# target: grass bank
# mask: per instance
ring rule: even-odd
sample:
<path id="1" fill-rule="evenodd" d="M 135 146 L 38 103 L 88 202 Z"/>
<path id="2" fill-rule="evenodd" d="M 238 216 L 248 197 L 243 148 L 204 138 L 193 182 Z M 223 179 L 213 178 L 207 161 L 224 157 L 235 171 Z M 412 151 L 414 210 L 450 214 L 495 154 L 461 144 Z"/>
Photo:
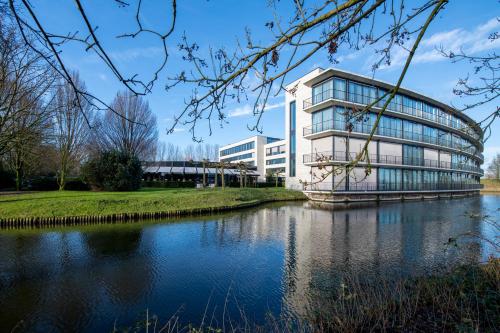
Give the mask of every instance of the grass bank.
<path id="1" fill-rule="evenodd" d="M 293 200 L 302 200 L 306 198 L 301 192 L 277 188 L 227 188 L 223 190 L 219 188 L 213 189 L 156 189 L 147 188 L 134 192 L 99 192 L 77 191 L 55 191 L 4 195 L 0 195 L 0 225 L 6 226 L 87 223 L 94 223 L 159 218 L 216 212 L 251 206 L 266 202 Z"/>
<path id="2" fill-rule="evenodd" d="M 500 194 L 500 180 L 490 179 L 481 179 L 481 184 L 483 184 L 485 188 L 481 189 L 481 193 L 496 193 Z"/>

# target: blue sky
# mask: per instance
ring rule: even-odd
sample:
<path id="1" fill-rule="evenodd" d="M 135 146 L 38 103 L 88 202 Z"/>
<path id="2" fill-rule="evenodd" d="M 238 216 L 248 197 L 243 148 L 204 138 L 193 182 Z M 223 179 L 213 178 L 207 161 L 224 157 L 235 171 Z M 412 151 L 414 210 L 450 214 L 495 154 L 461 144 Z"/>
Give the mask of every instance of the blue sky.
<path id="1" fill-rule="evenodd" d="M 205 51 L 209 46 L 233 48 L 237 38 L 243 39 L 245 28 L 249 28 L 256 39 L 269 42 L 270 34 L 263 24 L 273 19 L 273 11 L 267 6 L 268 0 L 180 0 L 178 6 L 178 20 L 176 30 L 169 42 L 170 58 L 165 71 L 151 94 L 147 98 L 153 111 L 157 116 L 161 140 L 184 146 L 191 143 L 191 134 L 181 126 L 173 134 L 167 135 L 166 130 L 171 124 L 174 115 L 179 113 L 190 90 L 185 87 L 165 92 L 166 77 L 171 77 L 185 67 L 176 46 L 184 32 Z M 437 53 L 434 49 L 441 45 L 448 49 L 457 50 L 461 48 L 476 53 L 492 50 L 500 51 L 499 39 L 494 43 L 487 43 L 486 38 L 490 32 L 499 31 L 500 25 L 496 17 L 500 16 L 497 0 L 465 1 L 452 1 L 431 26 L 402 85 L 448 104 L 461 105 L 461 100 L 451 92 L 459 77 L 464 77 L 472 68 L 467 64 L 452 64 Z M 119 9 L 113 1 L 83 1 L 92 22 L 99 27 L 97 33 L 121 71 L 131 75 L 137 73 L 145 79 L 161 61 L 162 51 L 157 41 L 151 38 L 117 39 L 116 35 L 134 31 L 135 6 Z M 117 90 L 123 89 L 108 68 L 103 65 L 92 51 L 86 52 L 81 45 L 67 45 L 61 54 L 69 67 L 79 71 L 89 90 L 104 100 L 111 101 Z M 230 104 L 226 110 L 229 122 L 221 128 L 215 124 L 213 134 L 209 137 L 206 128 L 200 128 L 198 134 L 203 136 L 204 142 L 224 144 L 256 134 L 246 128 L 256 122 L 251 113 L 252 99 L 247 102 Z M 52 32 L 84 31 L 83 23 L 78 15 L 74 2 L 65 0 L 40 0 L 32 2 L 36 11 Z M 289 75 L 287 81 L 292 81 L 316 67 L 333 67 L 371 76 L 371 65 L 373 61 L 373 49 L 364 49 L 356 52 L 340 51 L 340 63 L 335 65 L 329 63 L 326 52 L 319 53 Z M 263 131 L 266 136 L 284 137 L 284 101 L 282 95 L 271 100 L 263 119 Z M 170 23 L 168 1 L 153 0 L 144 2 L 143 20 L 146 25 L 167 28 Z M 376 71 L 375 78 L 390 82 L 396 82 L 406 55 L 401 49 L 395 53 L 393 65 Z M 491 137 L 485 145 L 485 155 L 488 161 L 494 153 L 500 152 L 500 123 L 495 123 Z M 495 107 L 496 102 L 469 113 L 472 118 L 479 120 Z M 286 18 L 290 8 L 285 1 L 281 1 L 280 14 Z"/>

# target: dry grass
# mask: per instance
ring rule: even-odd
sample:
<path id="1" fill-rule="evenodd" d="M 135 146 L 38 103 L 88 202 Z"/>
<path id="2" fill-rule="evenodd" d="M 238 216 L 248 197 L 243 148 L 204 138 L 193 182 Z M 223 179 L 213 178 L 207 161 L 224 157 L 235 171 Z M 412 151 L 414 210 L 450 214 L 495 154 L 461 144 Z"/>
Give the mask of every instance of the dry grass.
<path id="1" fill-rule="evenodd" d="M 309 318 L 298 319 L 269 317 L 265 325 L 259 326 L 249 322 L 241 310 L 241 317 L 236 320 L 224 317 L 216 324 L 214 318 L 204 318 L 199 326 L 181 326 L 179 317 L 175 315 L 162 326 L 156 317 L 138 323 L 136 327 L 126 329 L 145 332 L 146 322 L 149 322 L 148 332 L 500 332 L 500 259 L 491 259 L 487 264 L 462 266 L 444 275 L 404 279 L 397 281 L 380 281 L 362 282 L 358 278 L 346 277 L 334 295 L 330 295 L 314 306 Z"/>
<path id="2" fill-rule="evenodd" d="M 481 179 L 481 184 L 484 184 L 484 188 L 480 191 L 483 193 L 500 193 L 500 180 L 492 179 Z"/>

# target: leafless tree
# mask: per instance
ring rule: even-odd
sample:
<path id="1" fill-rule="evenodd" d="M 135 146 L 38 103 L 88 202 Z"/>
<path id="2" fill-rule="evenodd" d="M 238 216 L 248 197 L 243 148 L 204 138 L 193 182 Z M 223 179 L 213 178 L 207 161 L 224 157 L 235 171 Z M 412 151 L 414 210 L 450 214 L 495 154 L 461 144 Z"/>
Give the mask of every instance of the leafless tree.
<path id="1" fill-rule="evenodd" d="M 211 152 L 209 158 L 211 161 L 218 162 L 219 160 L 219 145 L 217 144 L 213 144 L 211 148 Z"/>
<path id="2" fill-rule="evenodd" d="M 67 82 L 63 81 L 57 86 L 55 93 L 55 97 L 52 104 L 54 114 L 52 134 L 54 143 L 58 152 L 58 171 L 57 176 L 59 189 L 63 190 L 65 186 L 67 178 L 72 169 L 76 168 L 82 160 L 85 146 L 90 136 L 90 129 L 87 122 L 93 120 L 92 110 L 89 104 L 82 100 L 80 107 L 77 103 L 75 93 L 71 86 Z M 72 73 L 72 79 L 75 84 L 80 90 L 85 91 L 85 85 L 80 79 L 78 73 Z"/>
<path id="3" fill-rule="evenodd" d="M 101 146 L 105 149 L 115 149 L 123 151 L 136 156 L 142 160 L 149 160 L 154 158 L 157 145 L 158 135 L 156 116 L 152 112 L 147 102 L 140 96 L 135 95 L 129 91 L 125 91 L 117 94 L 110 107 L 115 111 L 108 110 L 101 121 L 98 133 L 101 137 Z"/>
<path id="4" fill-rule="evenodd" d="M 16 191 L 21 190 L 25 176 L 36 167 L 36 161 L 42 157 L 38 154 L 42 153 L 39 148 L 47 136 L 47 131 L 50 127 L 50 123 L 48 107 L 42 104 L 40 100 L 36 103 L 28 99 L 20 101 L 20 107 L 24 112 L 18 112 L 16 118 L 11 125 L 15 135 L 9 142 L 8 147 L 7 158 L 8 164 L 15 174 L 16 184 Z M 29 105 L 29 107 L 24 105 L 25 104 Z"/>
<path id="5" fill-rule="evenodd" d="M 196 159 L 195 158 L 195 149 L 193 145 L 191 143 L 184 148 L 184 154 L 183 159 L 187 161 Z"/>
<path id="6" fill-rule="evenodd" d="M 166 159 L 170 161 L 176 159 L 175 157 L 176 153 L 176 146 L 173 144 L 169 142 L 167 145 L 167 148 Z"/>
<path id="7" fill-rule="evenodd" d="M 497 179 L 495 180 L 500 180 L 500 154 L 497 154 L 492 160 L 489 165 L 487 169 L 487 174 L 488 178 Z"/>
<path id="8" fill-rule="evenodd" d="M 464 102 L 455 108 L 463 112 L 476 108 L 483 105 L 491 105 L 500 97 L 500 57 L 495 50 L 490 52 L 486 47 L 485 51 L 481 51 L 471 54 L 461 48 L 458 52 L 440 47 L 439 50 L 443 56 L 449 58 L 452 63 L 468 63 L 471 67 L 467 75 L 460 78 L 452 92 Z M 478 122 L 485 133 L 485 140 L 491 135 L 491 126 L 496 119 L 500 117 L 500 106 L 493 105 L 493 110 L 488 113 L 486 117 Z M 494 31 L 482 42 L 486 45 L 497 42 L 500 37 L 500 32 Z M 500 22 L 500 16 L 495 19 Z"/>
<path id="9" fill-rule="evenodd" d="M 168 155 L 168 150 L 167 145 L 166 143 L 162 141 L 158 141 L 156 151 L 156 160 L 159 161 L 165 161 Z"/>
<path id="10" fill-rule="evenodd" d="M 14 142 L 22 133 L 18 132 L 21 128 L 26 132 L 37 132 L 40 125 L 46 121 L 45 109 L 41 108 L 42 100 L 46 99 L 49 90 L 55 79 L 54 73 L 47 66 L 45 62 L 19 39 L 14 28 L 6 24 L 0 16 L 0 156 L 8 152 Z"/>
<path id="11" fill-rule="evenodd" d="M 262 131 L 262 117 L 270 98 L 286 91 L 284 84 L 289 74 L 303 65 L 314 56 L 322 53 L 334 64 L 338 62 L 339 54 L 358 50 L 367 47 L 374 47 L 377 58 L 372 65 L 375 72 L 381 65 L 391 64 L 395 46 L 407 50 L 407 57 L 394 88 L 371 104 L 357 110 L 356 118 L 362 118 L 379 100 L 384 102 L 364 147 L 343 169 L 349 171 L 360 161 L 366 160 L 368 155 L 368 145 L 376 131 L 381 117 L 387 106 L 396 95 L 422 39 L 437 16 L 448 14 L 447 8 L 461 3 L 444 0 L 423 0 L 416 2 L 401 0 L 364 0 L 280 1 L 272 0 L 267 2 L 274 18 L 265 24 L 269 32 L 268 38 L 259 38 L 258 42 L 247 29 L 235 48 L 219 47 L 202 48 L 186 34 L 178 45 L 186 64 L 177 74 L 169 78 L 167 90 L 172 91 L 179 86 L 192 88 L 192 93 L 186 100 L 186 106 L 179 111 L 168 131 L 173 134 L 176 125 L 188 126 L 194 141 L 203 140 L 197 133 L 200 124 L 208 123 L 208 132 L 212 134 L 212 123 L 216 122 L 222 126 L 227 122 L 226 109 L 229 103 L 252 100 L 255 123 L 249 126 L 250 130 Z M 80 0 L 75 1 L 76 10 L 86 29 L 82 32 L 48 32 L 28 0 L 9 0 L 10 10 L 28 45 L 47 59 L 51 66 L 71 83 L 71 79 L 59 54 L 65 43 L 70 42 L 80 43 L 85 49 L 94 51 L 130 93 L 138 95 L 149 93 L 162 72 L 166 69 L 169 52 L 169 43 L 177 21 L 177 4 L 175 0 L 170 1 L 169 16 L 161 27 L 145 28 L 141 17 L 142 1 L 136 1 L 135 31 L 122 33 L 119 37 L 131 40 L 139 36 L 149 36 L 157 40 L 165 52 L 161 63 L 151 74 L 147 80 L 139 80 L 138 75 L 126 76 L 113 61 L 104 47 L 85 7 Z M 487 95 L 491 98 L 498 94 L 498 79 L 488 81 L 484 87 L 493 88 L 493 92 Z M 83 98 L 87 98 L 99 108 L 101 101 L 75 89 Z M 497 68 L 498 57 L 493 53 L 491 63 L 484 68 Z M 475 94 L 479 91 L 466 84 L 463 91 Z M 290 13 L 282 8 L 293 5 L 292 15 L 284 17 L 282 13 Z M 485 122 L 493 121 L 498 115 L 498 107 Z M 118 9 L 130 5 L 125 1 L 116 1 Z M 291 87 L 287 92 L 293 94 L 296 89 Z M 27 38 L 28 34 L 37 37 L 33 39 Z M 110 107 L 111 112 L 117 111 Z"/>
<path id="12" fill-rule="evenodd" d="M 203 147 L 201 143 L 197 143 L 195 147 L 195 159 L 198 161 L 200 161 L 204 159 L 205 158 L 204 153 Z"/>

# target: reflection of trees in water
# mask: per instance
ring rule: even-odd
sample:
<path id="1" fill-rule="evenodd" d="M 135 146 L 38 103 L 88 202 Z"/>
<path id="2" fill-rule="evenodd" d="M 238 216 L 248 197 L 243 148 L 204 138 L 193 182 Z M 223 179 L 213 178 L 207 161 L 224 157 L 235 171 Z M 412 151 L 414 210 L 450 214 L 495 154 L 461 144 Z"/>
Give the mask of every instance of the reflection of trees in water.
<path id="1" fill-rule="evenodd" d="M 20 331 L 32 331 L 33 327 L 43 325 L 38 319 L 40 315 L 51 320 L 54 325 L 64 332 L 74 331 L 84 321 L 90 309 L 88 299 L 93 297 L 92 291 L 79 287 L 82 282 L 81 275 L 74 271 L 70 274 L 66 272 L 64 268 L 74 268 L 71 264 L 71 246 L 66 232 L 56 234 L 35 234 L 19 235 L 3 237 L 0 242 L 1 250 L 12 262 L 12 266 L 7 268 L 3 265 L 4 277 L 13 283 L 6 285 L 2 278 L 0 297 L 0 331 L 9 331 L 17 324 Z"/>
<path id="2" fill-rule="evenodd" d="M 155 271 L 153 262 L 154 258 L 148 249 L 153 240 L 143 241 L 143 228 L 133 228 L 131 229 L 119 229 L 107 231 L 101 231 L 83 234 L 83 240 L 91 257 L 89 265 L 94 271 L 95 276 L 99 280 L 94 282 L 101 284 L 111 298 L 111 302 L 116 304 L 123 305 L 131 303 L 135 303 L 141 298 L 145 297 L 151 288 L 154 278 Z"/>
<path id="3" fill-rule="evenodd" d="M 424 201 L 393 204 L 364 204 L 352 209 L 345 209 L 324 204 L 319 205 L 313 204 L 310 209 L 301 210 L 293 207 L 287 210 L 288 228 L 284 264 L 284 284 L 297 286 L 285 289 L 285 303 L 299 314 L 305 314 L 311 303 L 322 302 L 335 295 L 346 276 L 356 276 L 357 279 L 369 281 L 377 278 L 389 279 L 404 275 L 411 275 L 432 272 L 471 260 L 476 261 L 482 256 L 478 245 L 449 250 L 445 244 L 449 238 L 466 230 L 479 230 L 481 221 L 466 219 L 465 212 L 479 205 L 480 198 L 470 198 L 461 200 Z M 300 220 L 295 220 L 300 214 Z M 295 279 L 294 283 L 288 279 Z"/>
<path id="4" fill-rule="evenodd" d="M 138 250 L 142 236 L 142 229 L 138 228 L 137 229 L 125 230 L 115 230 L 91 232 L 83 234 L 83 240 L 85 243 L 90 254 L 95 257 L 106 256 L 128 257 Z"/>

